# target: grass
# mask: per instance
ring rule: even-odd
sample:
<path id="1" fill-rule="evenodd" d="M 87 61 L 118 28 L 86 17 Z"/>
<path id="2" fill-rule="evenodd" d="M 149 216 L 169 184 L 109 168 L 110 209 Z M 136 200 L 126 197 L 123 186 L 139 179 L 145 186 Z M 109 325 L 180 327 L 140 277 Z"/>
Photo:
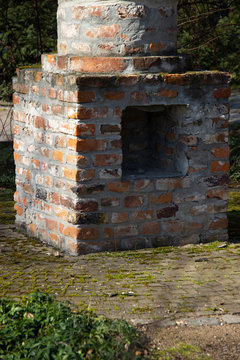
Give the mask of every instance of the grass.
<path id="1" fill-rule="evenodd" d="M 73 359 L 120 359 L 124 360 L 133 359 L 145 359 L 149 358 L 142 345 L 142 339 L 137 329 L 129 324 L 124 320 L 113 320 L 103 317 L 98 316 L 90 311 L 83 310 L 78 312 L 71 308 L 70 304 L 57 301 L 52 296 L 36 291 L 27 297 L 23 297 L 20 301 L 16 301 L 9 298 L 0 299 L 0 357 L 2 360 L 23 359 L 56 360 Z"/>

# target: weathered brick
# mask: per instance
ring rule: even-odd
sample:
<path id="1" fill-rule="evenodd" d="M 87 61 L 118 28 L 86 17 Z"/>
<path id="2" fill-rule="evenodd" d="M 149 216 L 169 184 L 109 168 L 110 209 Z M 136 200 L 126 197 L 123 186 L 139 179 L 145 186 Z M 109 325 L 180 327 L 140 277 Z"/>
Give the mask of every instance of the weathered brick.
<path id="1" fill-rule="evenodd" d="M 156 234 L 160 232 L 160 224 L 157 222 L 148 222 L 150 223 L 143 224 L 141 233 L 144 235 L 147 235 Z"/>
<path id="2" fill-rule="evenodd" d="M 98 57 L 72 57 L 70 60 L 70 70 L 79 72 L 96 73 L 108 73 L 118 71 L 122 71 L 126 68 L 124 62 L 122 58 L 106 57 L 96 58 Z"/>
<path id="3" fill-rule="evenodd" d="M 107 143 L 105 139 L 82 139 L 70 138 L 68 141 L 68 148 L 72 150 L 81 152 L 98 151 L 104 150 L 106 149 L 106 145 Z"/>
<path id="4" fill-rule="evenodd" d="M 117 236 L 121 237 L 130 236 L 134 236 L 138 235 L 138 229 L 136 225 L 119 225 L 116 230 L 116 232 Z"/>
<path id="5" fill-rule="evenodd" d="M 48 196 L 48 198 L 50 202 L 55 204 L 59 204 L 60 200 L 60 197 L 58 193 L 56 192 L 50 192 Z"/>
<path id="6" fill-rule="evenodd" d="M 113 91 L 111 92 L 104 92 L 103 96 L 105 100 L 120 100 L 124 98 L 125 92 L 123 91 L 113 92 Z"/>
<path id="7" fill-rule="evenodd" d="M 145 196 L 143 195 L 138 196 L 134 195 L 130 196 L 125 197 L 124 202 L 124 206 L 128 208 L 133 207 L 140 207 L 144 204 L 145 200 Z"/>
<path id="8" fill-rule="evenodd" d="M 18 96 L 15 94 L 13 94 L 13 103 L 14 105 L 19 104 L 20 100 L 19 96 Z"/>
<path id="9" fill-rule="evenodd" d="M 94 178 L 95 172 L 95 170 L 93 169 L 79 169 L 63 168 L 64 176 L 65 177 L 68 179 L 76 181 L 90 180 Z"/>
<path id="10" fill-rule="evenodd" d="M 114 197 L 115 198 L 107 198 L 101 199 L 101 206 L 106 207 L 114 207 L 119 206 L 120 203 L 118 198 Z"/>
<path id="11" fill-rule="evenodd" d="M 121 165 L 122 161 L 122 154 L 96 154 L 95 157 L 93 165 L 96 166 L 100 166 L 117 165 Z"/>
<path id="12" fill-rule="evenodd" d="M 66 221 L 67 219 L 67 210 L 62 207 L 55 207 L 54 210 L 55 215 L 59 218 Z"/>
<path id="13" fill-rule="evenodd" d="M 157 210 L 157 217 L 158 219 L 163 218 L 175 217 L 176 215 L 177 210 L 178 212 L 178 206 L 176 205 L 171 206 L 167 207 Z"/>
<path id="14" fill-rule="evenodd" d="M 66 163 L 72 164 L 85 167 L 85 165 L 86 167 L 88 162 L 86 157 L 82 155 L 77 155 L 77 156 L 69 154 L 66 154 Z"/>
<path id="15" fill-rule="evenodd" d="M 120 134 L 121 129 L 120 125 L 115 125 L 107 124 L 103 124 L 105 125 L 101 125 L 100 130 L 101 128 L 101 133 L 104 134 Z"/>
<path id="16" fill-rule="evenodd" d="M 227 229 L 228 223 L 228 222 L 227 218 L 222 218 L 224 219 L 219 219 L 215 220 L 210 224 L 209 229 L 214 230 L 220 230 Z"/>
<path id="17" fill-rule="evenodd" d="M 113 214 L 112 212 L 112 216 L 111 219 L 112 223 L 121 223 L 128 222 L 129 220 L 129 214 L 127 213 L 118 213 L 114 212 Z"/>
<path id="18" fill-rule="evenodd" d="M 16 211 L 18 216 L 21 216 L 23 213 L 23 209 L 20 205 L 16 204 L 14 204 L 14 208 Z"/>
<path id="19" fill-rule="evenodd" d="M 134 211 L 133 214 L 133 220 L 150 220 L 154 218 L 154 211 L 152 210 L 146 210 L 142 211 Z"/>
<path id="20" fill-rule="evenodd" d="M 219 88 L 215 90 L 213 94 L 214 98 L 218 99 L 221 98 L 228 98 L 231 94 L 231 88 L 229 87 L 225 88 Z"/>
<path id="21" fill-rule="evenodd" d="M 168 192 L 170 193 L 164 193 L 156 196 L 151 194 L 149 198 L 151 203 L 156 204 L 168 203 L 172 201 L 172 193 Z"/>
<path id="22" fill-rule="evenodd" d="M 77 202 L 76 206 L 76 210 L 82 211 L 93 212 L 97 211 L 98 209 L 98 202 L 97 200 L 93 200 L 85 199 L 87 200 L 82 200 Z"/>
<path id="23" fill-rule="evenodd" d="M 230 153 L 229 147 L 227 146 L 225 147 L 215 148 L 214 147 L 211 151 L 214 156 L 222 158 L 228 158 Z"/>
<path id="24" fill-rule="evenodd" d="M 58 222 L 54 220 L 50 219 L 45 219 L 46 223 L 46 227 L 50 230 L 54 230 L 57 231 L 58 229 Z"/>
<path id="25" fill-rule="evenodd" d="M 123 181 L 119 182 L 112 182 L 108 183 L 108 185 L 107 186 L 109 191 L 118 192 L 126 192 L 128 191 L 130 186 L 130 182 L 128 181 Z"/>
<path id="26" fill-rule="evenodd" d="M 229 162 L 219 161 L 215 161 L 211 162 L 211 171 L 214 172 L 228 172 L 229 168 Z"/>
<path id="27" fill-rule="evenodd" d="M 114 236 L 114 232 L 112 228 L 104 228 L 105 239 L 106 238 L 113 238 Z"/>
<path id="28" fill-rule="evenodd" d="M 34 125 L 36 128 L 40 128 L 44 130 L 45 130 L 45 119 L 43 117 L 39 116 L 35 116 L 34 119 Z"/>
<path id="29" fill-rule="evenodd" d="M 207 194 L 208 197 L 211 198 L 215 198 L 223 200 L 227 200 L 228 198 L 228 190 L 226 189 L 219 188 L 217 189 L 210 189 Z"/>
<path id="30" fill-rule="evenodd" d="M 176 98 L 178 95 L 178 91 L 177 91 L 170 89 L 161 89 L 163 90 L 159 90 L 155 95 L 155 96 L 160 97 Z"/>
<path id="31" fill-rule="evenodd" d="M 52 159 L 58 161 L 62 163 L 63 162 L 64 154 L 63 152 L 56 150 L 54 150 L 52 154 Z"/>
<path id="32" fill-rule="evenodd" d="M 109 26 L 103 25 L 101 27 L 86 31 L 85 35 L 86 37 L 95 38 L 103 38 L 110 39 L 114 38 L 119 31 L 120 27 L 118 24 L 114 24 Z"/>

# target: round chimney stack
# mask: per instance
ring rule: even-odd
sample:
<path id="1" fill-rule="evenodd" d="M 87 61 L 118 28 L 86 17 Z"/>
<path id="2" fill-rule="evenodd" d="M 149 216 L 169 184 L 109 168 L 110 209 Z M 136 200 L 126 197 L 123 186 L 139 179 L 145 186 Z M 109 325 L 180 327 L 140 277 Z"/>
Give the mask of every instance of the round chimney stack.
<path id="1" fill-rule="evenodd" d="M 177 55 L 177 0 L 144 0 L 132 1 L 92 0 L 88 2 L 81 0 L 58 0 L 58 54 L 61 55 L 71 54 L 81 56 L 108 57 L 109 56 L 146 56 Z"/>

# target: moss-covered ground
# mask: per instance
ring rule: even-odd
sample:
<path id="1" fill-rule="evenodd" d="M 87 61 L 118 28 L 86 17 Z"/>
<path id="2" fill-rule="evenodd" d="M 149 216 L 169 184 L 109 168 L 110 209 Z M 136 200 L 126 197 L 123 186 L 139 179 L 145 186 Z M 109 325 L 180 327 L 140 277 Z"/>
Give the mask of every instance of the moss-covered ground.
<path id="1" fill-rule="evenodd" d="M 12 295 L 14 299 L 38 289 L 45 292 L 56 295 L 58 299 L 67 299 L 82 308 L 93 309 L 98 313 L 113 317 L 123 317 L 135 323 L 141 323 L 168 318 L 176 319 L 182 316 L 201 315 L 206 315 L 240 311 L 239 303 L 240 269 L 239 265 L 240 245 L 236 243 L 230 243 L 225 246 L 216 242 L 203 245 L 190 245 L 183 247 L 165 247 L 153 249 L 84 255 L 77 257 L 73 257 L 62 254 L 32 238 L 28 238 L 17 231 L 14 225 L 14 217 L 12 195 L 12 190 L 1 190 L 0 200 L 0 296 Z M 233 190 L 229 206 L 230 219 L 233 213 L 237 218 L 239 211 L 239 193 Z M 236 234 L 239 221 L 236 219 L 235 228 Z"/>

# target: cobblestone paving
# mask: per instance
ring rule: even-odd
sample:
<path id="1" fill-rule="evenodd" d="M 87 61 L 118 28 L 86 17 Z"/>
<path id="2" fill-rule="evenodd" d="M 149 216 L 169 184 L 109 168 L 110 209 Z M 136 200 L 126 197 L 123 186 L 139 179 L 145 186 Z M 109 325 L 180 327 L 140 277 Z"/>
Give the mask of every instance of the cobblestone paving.
<path id="1" fill-rule="evenodd" d="M 239 296 L 240 280 L 240 244 L 222 244 L 216 243 L 193 246 L 161 248 L 124 252 L 94 254 L 72 257 L 60 253 L 54 249 L 36 241 L 28 238 L 18 232 L 14 225 L 13 201 L 8 201 L 11 194 L 2 191 L 0 198 L 1 215 L 0 220 L 0 296 L 12 295 L 17 298 L 38 288 L 56 295 L 58 299 L 70 301 L 80 307 L 93 309 L 97 312 L 112 317 L 123 317 L 135 323 L 147 323 L 153 321 L 158 321 L 168 325 L 170 320 L 188 322 L 197 317 L 215 316 L 221 324 L 223 315 L 240 314 L 240 300 Z M 225 318 L 227 323 L 233 318 Z"/>

